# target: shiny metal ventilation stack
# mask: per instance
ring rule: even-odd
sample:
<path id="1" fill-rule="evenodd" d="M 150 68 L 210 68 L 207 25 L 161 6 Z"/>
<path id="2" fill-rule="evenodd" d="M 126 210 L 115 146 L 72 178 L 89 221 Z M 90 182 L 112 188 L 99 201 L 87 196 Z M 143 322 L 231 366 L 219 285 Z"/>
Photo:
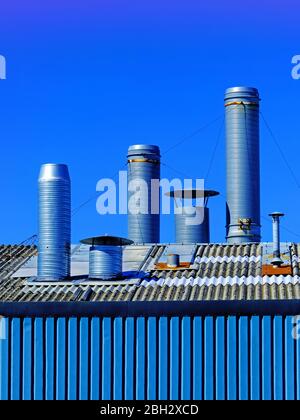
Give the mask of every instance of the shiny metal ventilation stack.
<path id="1" fill-rule="evenodd" d="M 39 178 L 39 232 L 38 255 L 38 280 L 42 281 L 61 280 L 68 278 L 70 275 L 71 234 L 71 185 L 68 167 L 62 164 L 46 164 L 41 167 Z"/>
<path id="2" fill-rule="evenodd" d="M 156 194 L 151 195 L 151 184 L 155 181 L 160 182 L 160 150 L 158 146 L 150 145 L 132 145 L 128 151 L 128 237 L 135 243 L 160 243 L 160 203 L 159 188 Z"/>
<path id="3" fill-rule="evenodd" d="M 112 280 L 122 276 L 122 263 L 123 247 L 130 245 L 134 242 L 129 240 L 117 237 L 107 236 L 101 236 L 99 237 L 95 237 L 82 240 L 81 243 L 91 245 L 89 255 L 89 279 L 106 280 Z"/>
<path id="4" fill-rule="evenodd" d="M 258 90 L 255 88 L 243 87 L 235 87 L 226 90 L 225 97 L 227 171 L 227 211 L 226 234 L 228 243 L 237 243 L 260 242 L 261 238 L 260 211 L 260 145 L 259 122 L 259 105 L 260 99 Z"/>
<path id="5" fill-rule="evenodd" d="M 175 218 L 176 243 L 182 244 L 210 243 L 210 224 L 208 202 L 208 198 L 219 195 L 218 192 L 210 190 L 178 190 L 167 193 L 166 195 L 174 198 L 176 207 Z M 184 205 L 184 199 L 192 200 L 201 199 L 204 205 L 200 206 L 196 204 L 189 206 Z M 183 200 L 181 206 L 177 206 L 177 200 Z"/>
<path id="6" fill-rule="evenodd" d="M 268 215 L 272 217 L 273 235 L 273 257 L 272 264 L 275 266 L 280 266 L 283 264 L 283 260 L 281 259 L 280 242 L 280 218 L 284 216 L 284 214 L 279 212 L 274 212 Z"/>

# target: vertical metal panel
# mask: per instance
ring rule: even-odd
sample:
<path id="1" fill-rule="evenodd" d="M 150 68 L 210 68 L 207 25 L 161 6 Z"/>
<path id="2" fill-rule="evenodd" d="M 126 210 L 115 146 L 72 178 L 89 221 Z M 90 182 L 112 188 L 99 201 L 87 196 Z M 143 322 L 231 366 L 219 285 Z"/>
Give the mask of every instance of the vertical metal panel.
<path id="1" fill-rule="evenodd" d="M 181 400 L 191 400 L 191 321 L 190 317 L 183 317 L 182 322 L 182 332 L 181 337 L 182 345 L 182 359 L 181 363 L 182 367 L 181 380 Z"/>
<path id="2" fill-rule="evenodd" d="M 294 317 L 294 325 L 293 323 L 294 330 L 293 332 L 294 338 L 296 342 L 296 373 L 297 393 L 296 398 L 299 402 L 300 400 L 300 337 L 297 338 L 297 334 L 299 334 L 299 326 L 298 324 L 300 320 L 299 315 L 298 317 Z"/>
<path id="3" fill-rule="evenodd" d="M 11 378 L 11 400 L 20 400 L 21 380 L 20 376 L 21 356 L 20 327 L 20 318 L 13 318 L 11 325 L 11 374 L 10 372 Z"/>
<path id="4" fill-rule="evenodd" d="M 32 398 L 31 390 L 32 386 L 32 327 L 32 318 L 24 318 L 23 323 L 23 365 L 22 378 L 23 376 L 22 384 L 22 388 L 23 400 L 31 400 Z"/>
<path id="5" fill-rule="evenodd" d="M 273 321 L 274 327 L 273 341 L 274 355 L 274 363 L 273 367 L 274 377 L 274 399 L 279 401 L 283 400 L 284 395 L 284 391 L 283 386 L 284 385 L 283 378 L 283 350 L 284 346 L 283 335 L 284 330 L 283 329 L 283 320 L 281 316 L 276 316 Z"/>
<path id="6" fill-rule="evenodd" d="M 65 400 L 66 398 L 65 392 L 66 388 L 66 322 L 65 318 L 58 318 L 57 321 L 56 344 L 56 400 Z"/>
<path id="7" fill-rule="evenodd" d="M 46 318 L 45 334 L 46 346 L 45 352 L 46 356 L 45 360 L 46 364 L 45 368 L 46 372 L 45 388 L 46 400 L 54 400 L 54 394 L 55 372 L 55 355 L 54 342 L 55 344 L 54 335 L 54 318 Z"/>
<path id="8" fill-rule="evenodd" d="M 114 382 L 113 391 L 113 396 L 114 400 L 119 400 L 123 399 L 123 322 L 122 318 L 117 317 L 114 321 L 114 371 L 113 384 Z"/>
<path id="9" fill-rule="evenodd" d="M 195 399 L 242 400 L 299 399 L 299 371 L 300 345 L 293 335 L 293 318 L 280 316 L 244 317 L 176 317 L 102 318 L 19 318 L 5 319 L 8 339 L 0 341 L 0 396 L 1 400 L 14 399 L 98 399 L 157 400 Z"/>
<path id="10" fill-rule="evenodd" d="M 180 364 L 179 355 L 179 350 L 180 352 L 179 345 L 180 345 L 179 340 L 179 317 L 172 317 L 170 321 L 170 400 L 179 400 L 179 362 Z"/>
<path id="11" fill-rule="evenodd" d="M 134 398 L 134 340 L 134 318 L 126 318 L 125 325 L 125 400 L 133 400 Z"/>
<path id="12" fill-rule="evenodd" d="M 34 385 L 34 400 L 43 400 L 44 396 L 44 380 L 43 382 L 44 374 L 44 327 L 42 318 L 36 318 L 34 322 Z"/>
<path id="13" fill-rule="evenodd" d="M 88 343 L 89 337 L 89 318 L 81 318 L 80 320 L 79 355 L 79 400 L 87 400 L 88 398 L 89 383 L 88 379 L 89 375 L 88 369 L 89 365 L 89 347 Z"/>
<path id="14" fill-rule="evenodd" d="M 248 367 L 249 355 L 248 327 L 248 317 L 241 317 L 239 320 L 239 379 L 239 399 L 244 401 L 249 399 L 249 392 L 248 388 L 249 378 L 249 371 Z"/>
<path id="15" fill-rule="evenodd" d="M 295 341 L 292 334 L 293 322 L 293 318 L 289 316 L 285 320 L 285 384 L 286 384 L 285 388 L 285 392 L 286 400 L 295 400 Z"/>
<path id="16" fill-rule="evenodd" d="M 216 400 L 225 400 L 226 396 L 226 381 L 225 372 L 226 360 L 225 337 L 225 321 L 224 317 L 217 317 L 216 322 Z"/>
<path id="17" fill-rule="evenodd" d="M 227 340 L 227 378 L 228 400 L 237 400 L 237 337 L 237 317 L 230 316 L 227 321 L 227 329 L 228 333 Z"/>
<path id="18" fill-rule="evenodd" d="M 90 357 L 91 361 L 90 368 L 91 373 L 90 378 L 91 400 L 96 400 L 96 401 L 100 399 L 100 319 L 95 317 L 91 318 L 91 347 L 90 351 L 91 353 Z"/>
<path id="19" fill-rule="evenodd" d="M 209 316 L 205 318 L 204 325 L 204 373 L 205 371 L 204 380 L 204 400 L 214 400 L 214 322 L 213 318 Z"/>
<path id="20" fill-rule="evenodd" d="M 102 322 L 102 400 L 111 400 L 111 382 L 112 378 L 111 359 L 112 337 L 112 333 L 111 318 L 105 317 Z"/>
<path id="21" fill-rule="evenodd" d="M 250 364 L 251 386 L 251 400 L 256 401 L 261 400 L 261 379 L 260 381 L 261 375 L 261 338 L 260 317 L 255 316 L 250 319 L 250 332 L 251 338 L 250 336 L 251 341 L 250 346 Z"/>
<path id="22" fill-rule="evenodd" d="M 272 358 L 272 342 L 271 337 L 272 339 L 271 326 L 271 317 L 267 316 L 263 317 L 262 324 L 262 396 L 263 400 L 268 400 L 268 401 L 272 399 L 272 366 L 271 362 Z"/>
<path id="23" fill-rule="evenodd" d="M 157 388 L 156 384 L 157 372 L 157 332 L 156 317 L 149 317 L 148 322 L 147 331 L 148 329 L 147 340 L 148 344 L 147 355 L 148 353 L 147 374 L 148 379 L 147 388 L 147 396 L 148 400 L 156 400 L 157 396 Z"/>
<path id="24" fill-rule="evenodd" d="M 168 400 L 168 319 L 165 317 L 161 317 L 159 320 L 159 361 L 158 368 L 159 366 L 158 381 L 158 388 L 159 386 L 158 399 L 161 400 Z"/>
<path id="25" fill-rule="evenodd" d="M 68 397 L 67 395 L 68 400 L 77 400 L 78 371 L 77 366 L 77 360 L 79 351 L 78 346 L 78 319 L 73 317 L 69 319 L 68 326 L 68 371 L 67 375 L 68 381 Z"/>
<path id="26" fill-rule="evenodd" d="M 202 400 L 203 388 L 202 382 L 203 372 L 203 365 L 202 361 L 203 357 L 203 338 L 202 317 L 195 317 L 193 324 L 193 383 L 193 399 L 198 401 Z"/>
<path id="27" fill-rule="evenodd" d="M 1 323 L 2 321 L 2 331 L 5 331 L 5 336 L 0 339 L 0 365 L 1 369 L 0 380 L 0 400 L 8 400 L 9 398 L 9 343 L 10 339 L 9 320 L 8 318 L 2 318 Z"/>
<path id="28" fill-rule="evenodd" d="M 145 400 L 145 361 L 146 357 L 145 352 L 145 320 L 142 316 L 137 319 L 137 326 L 136 341 L 137 341 L 136 348 L 136 400 Z"/>

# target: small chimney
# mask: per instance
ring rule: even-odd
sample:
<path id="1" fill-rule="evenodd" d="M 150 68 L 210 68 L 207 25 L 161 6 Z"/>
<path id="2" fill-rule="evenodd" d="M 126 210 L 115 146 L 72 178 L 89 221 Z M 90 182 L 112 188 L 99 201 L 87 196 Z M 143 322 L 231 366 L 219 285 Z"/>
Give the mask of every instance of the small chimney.
<path id="1" fill-rule="evenodd" d="M 220 194 L 218 192 L 210 190 L 200 190 L 192 189 L 190 190 L 180 190 L 168 192 L 166 195 L 170 197 L 174 198 L 177 209 L 175 215 L 176 243 L 182 244 L 210 243 L 210 225 L 209 208 L 207 207 L 209 198 Z M 195 200 L 200 198 L 203 199 L 203 204 L 201 207 L 195 203 L 191 206 L 184 205 L 184 200 Z M 178 199 L 183 201 L 179 207 L 177 201 Z"/>
<path id="2" fill-rule="evenodd" d="M 68 168 L 65 164 L 46 164 L 41 167 L 39 178 L 39 231 L 38 254 L 38 281 L 53 281 L 67 279 L 70 275 L 71 236 L 71 186 Z"/>
<path id="3" fill-rule="evenodd" d="M 177 254 L 169 254 L 167 257 L 167 266 L 171 268 L 176 268 L 180 266 L 180 256 Z"/>
<path id="4" fill-rule="evenodd" d="M 99 280 L 112 280 L 122 276 L 122 266 L 123 246 L 131 245 L 134 242 L 123 238 L 108 236 L 101 236 L 99 237 L 95 237 L 82 240 L 81 243 L 91 245 L 89 255 L 89 278 Z"/>
<path id="5" fill-rule="evenodd" d="M 283 262 L 281 258 L 280 245 L 280 218 L 284 216 L 284 214 L 279 212 L 275 212 L 268 215 L 272 217 L 273 225 L 273 257 L 272 264 L 275 266 L 280 266 L 284 263 Z"/>

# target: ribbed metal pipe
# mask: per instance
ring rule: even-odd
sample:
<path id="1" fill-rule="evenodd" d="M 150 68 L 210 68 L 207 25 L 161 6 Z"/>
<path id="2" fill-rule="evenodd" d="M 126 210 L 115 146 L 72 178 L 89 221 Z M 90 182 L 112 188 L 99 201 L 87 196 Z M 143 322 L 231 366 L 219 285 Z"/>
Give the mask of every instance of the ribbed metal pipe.
<path id="1" fill-rule="evenodd" d="M 71 185 L 68 167 L 62 164 L 46 164 L 41 167 L 39 178 L 39 233 L 38 256 L 38 277 L 40 281 L 59 280 L 64 279 L 70 276 L 71 231 Z"/>
<path id="2" fill-rule="evenodd" d="M 107 280 L 115 278 L 119 276 L 122 272 L 122 247 L 118 246 L 98 245 L 100 246 L 94 246 L 90 248 L 89 259 L 89 277 L 93 279 L 100 279 Z"/>
<path id="3" fill-rule="evenodd" d="M 175 214 L 176 238 L 176 243 L 183 244 L 210 243 L 209 218 L 209 209 L 201 207 L 183 207 L 181 212 L 179 214 Z M 196 218 L 199 220 L 203 218 L 203 211 L 204 213 L 204 218 L 202 224 L 191 224 Z"/>
<path id="4" fill-rule="evenodd" d="M 227 90 L 225 96 L 226 131 L 227 163 L 227 239 L 228 243 L 260 242 L 261 238 L 260 227 L 260 161 L 259 116 L 259 93 L 257 89 L 245 87 L 236 87 Z"/>
<path id="5" fill-rule="evenodd" d="M 152 214 L 153 205 L 151 193 L 151 180 L 160 180 L 160 150 L 158 146 L 148 145 L 134 145 L 129 148 L 128 155 L 128 185 L 132 184 L 132 182 L 139 182 L 139 180 L 143 180 L 147 186 L 147 197 L 145 197 L 147 205 L 147 214 L 133 214 L 129 207 L 128 216 L 128 238 L 136 243 L 160 243 L 160 214 Z M 131 191 L 128 191 L 128 203 L 133 202 L 135 193 Z M 158 196 L 158 202 L 156 207 L 159 213 L 160 200 Z M 136 204 L 139 205 L 138 201 Z"/>

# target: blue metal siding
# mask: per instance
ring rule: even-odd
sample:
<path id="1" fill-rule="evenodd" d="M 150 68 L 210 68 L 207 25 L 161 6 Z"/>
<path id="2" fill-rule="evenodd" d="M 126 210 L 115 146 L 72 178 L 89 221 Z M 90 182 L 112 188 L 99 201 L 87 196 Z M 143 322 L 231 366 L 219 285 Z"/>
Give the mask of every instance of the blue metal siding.
<path id="1" fill-rule="evenodd" d="M 231 317 L 199 317 L 144 317 L 112 318 L 106 317 L 60 318 L 5 318 L 7 339 L 0 340 L 0 400 L 15 399 L 71 399 L 129 399 L 214 400 L 300 399 L 300 343 L 292 337 L 293 317 L 276 316 Z"/>

